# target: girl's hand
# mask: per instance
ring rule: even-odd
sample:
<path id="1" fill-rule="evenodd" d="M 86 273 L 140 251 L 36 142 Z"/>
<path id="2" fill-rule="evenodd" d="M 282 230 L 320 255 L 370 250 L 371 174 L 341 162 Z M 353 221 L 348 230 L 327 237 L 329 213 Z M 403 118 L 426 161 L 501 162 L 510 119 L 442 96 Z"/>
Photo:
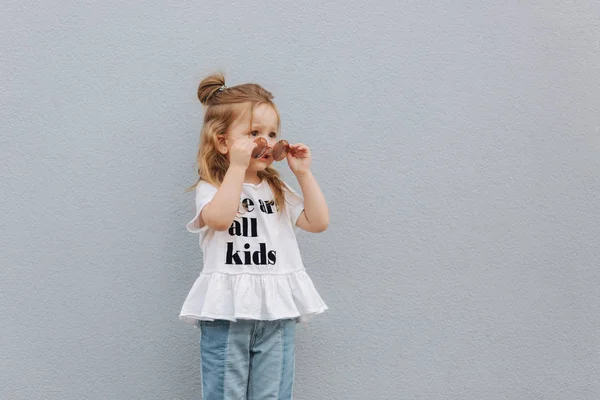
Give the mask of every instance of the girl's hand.
<path id="1" fill-rule="evenodd" d="M 232 146 L 230 150 L 230 166 L 237 166 L 243 168 L 245 171 L 248 167 L 250 162 L 251 156 L 253 149 L 258 145 L 250 140 L 236 140 Z"/>
<path id="2" fill-rule="evenodd" d="M 310 167 L 312 159 L 310 149 L 305 145 L 300 143 L 298 144 L 290 145 L 289 151 L 287 157 L 288 164 L 290 168 L 295 175 L 301 175 L 310 172 Z"/>

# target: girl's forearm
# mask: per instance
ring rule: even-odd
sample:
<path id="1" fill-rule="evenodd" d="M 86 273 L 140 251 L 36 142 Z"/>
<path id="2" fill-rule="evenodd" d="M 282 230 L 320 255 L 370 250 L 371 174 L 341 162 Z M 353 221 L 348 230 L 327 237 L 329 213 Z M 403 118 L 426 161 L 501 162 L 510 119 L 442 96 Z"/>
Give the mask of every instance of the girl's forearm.
<path id="1" fill-rule="evenodd" d="M 241 193 L 245 175 L 245 169 L 231 165 L 226 173 L 222 183 L 212 200 L 205 206 L 202 212 L 202 218 L 205 224 L 214 229 L 220 231 L 228 229 L 231 225 L 238 211 Z"/>
<path id="2" fill-rule="evenodd" d="M 304 211 L 306 218 L 311 225 L 319 226 L 323 231 L 329 224 L 329 211 L 324 194 L 323 194 L 317 181 L 312 172 L 308 172 L 296 175 L 304 198 Z"/>

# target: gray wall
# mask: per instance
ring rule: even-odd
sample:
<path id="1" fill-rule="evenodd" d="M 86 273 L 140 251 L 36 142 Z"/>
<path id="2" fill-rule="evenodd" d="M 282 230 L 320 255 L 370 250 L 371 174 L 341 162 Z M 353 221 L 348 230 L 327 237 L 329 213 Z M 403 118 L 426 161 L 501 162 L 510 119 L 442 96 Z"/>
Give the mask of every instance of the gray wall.
<path id="1" fill-rule="evenodd" d="M 459 1 L 431 2 L 276 2 L 97 2 L 5 2 L 0 6 L 2 99 L 0 110 L 0 233 L 0 399 L 199 399 L 200 389 L 198 331 L 178 321 L 179 308 L 200 268 L 197 238 L 183 229 L 193 212 L 193 194 L 183 192 L 195 179 L 195 156 L 202 114 L 195 93 L 200 78 L 220 68 L 231 83 L 259 82 L 274 93 L 283 117 L 284 136 L 313 147 L 314 167 L 332 209 L 332 225 L 325 234 L 299 236 L 306 266 L 331 310 L 298 331 L 296 399 L 600 399 L 600 245 L 600 118 L 600 3 L 589 1 Z"/>

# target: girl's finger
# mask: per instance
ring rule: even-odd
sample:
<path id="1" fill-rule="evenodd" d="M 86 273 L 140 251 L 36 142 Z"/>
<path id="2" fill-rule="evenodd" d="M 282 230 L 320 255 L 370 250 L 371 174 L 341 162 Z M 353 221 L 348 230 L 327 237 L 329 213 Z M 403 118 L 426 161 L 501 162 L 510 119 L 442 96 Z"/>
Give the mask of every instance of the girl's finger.
<path id="1" fill-rule="evenodd" d="M 294 155 L 304 155 L 309 153 L 308 148 L 304 147 L 297 147 L 289 149 L 291 150 L 290 152 Z"/>

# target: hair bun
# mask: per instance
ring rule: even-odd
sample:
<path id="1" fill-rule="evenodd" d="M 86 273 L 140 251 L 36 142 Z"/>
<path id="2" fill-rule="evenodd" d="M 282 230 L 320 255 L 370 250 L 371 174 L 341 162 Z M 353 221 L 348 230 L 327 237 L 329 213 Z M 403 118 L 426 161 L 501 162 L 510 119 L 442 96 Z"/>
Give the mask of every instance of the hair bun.
<path id="1" fill-rule="evenodd" d="M 198 97 L 200 101 L 203 105 L 207 105 L 212 96 L 222 88 L 225 84 L 225 79 L 224 75 L 219 73 L 211 75 L 203 79 L 200 83 L 198 89 Z"/>

